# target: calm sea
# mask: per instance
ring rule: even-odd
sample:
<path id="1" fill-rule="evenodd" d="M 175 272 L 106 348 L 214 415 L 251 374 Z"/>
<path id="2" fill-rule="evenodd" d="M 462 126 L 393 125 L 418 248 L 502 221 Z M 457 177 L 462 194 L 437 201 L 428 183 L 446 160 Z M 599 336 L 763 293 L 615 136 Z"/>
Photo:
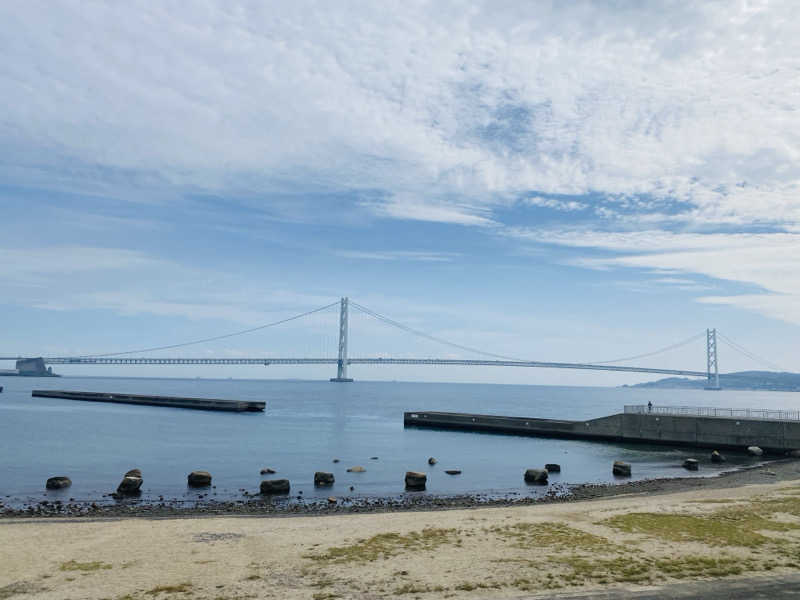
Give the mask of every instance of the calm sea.
<path id="1" fill-rule="evenodd" d="M 212 472 L 217 500 L 241 496 L 240 488 L 257 493 L 261 468 L 270 467 L 291 481 L 293 493 L 302 490 L 305 497 L 336 495 L 391 496 L 403 493 L 403 477 L 406 469 L 429 472 L 428 493 L 541 494 L 541 489 L 524 485 L 523 470 L 553 462 L 562 464 L 562 473 L 552 475 L 550 480 L 571 483 L 612 481 L 611 464 L 615 459 L 633 463 L 634 479 L 690 475 L 680 467 L 683 458 L 698 454 L 670 447 L 637 446 L 472 433 L 403 429 L 404 410 L 437 410 L 552 418 L 583 419 L 620 412 L 625 404 L 690 405 L 797 409 L 800 394 L 772 392 L 717 392 L 610 388 L 371 382 L 341 384 L 313 381 L 87 378 L 44 379 L 3 377 L 0 382 L 6 389 L 0 396 L 0 495 L 8 506 L 42 498 L 45 479 L 54 475 L 69 475 L 74 484 L 63 496 L 92 501 L 114 490 L 125 471 L 135 467 L 144 471 L 144 498 L 166 497 L 191 500 L 197 493 L 186 489 L 186 473 L 201 468 Z M 227 413 L 95 403 L 30 397 L 34 388 L 209 397 L 267 401 L 266 413 Z M 334 488 L 315 493 L 312 474 L 318 470 L 330 470 L 337 476 Z M 751 458 L 729 454 L 727 468 L 752 462 Z M 346 473 L 347 466 L 364 465 L 366 473 Z M 703 464 L 699 476 L 716 472 L 710 464 Z M 461 476 L 447 476 L 444 469 L 461 468 Z M 428 456 L 437 457 L 438 465 L 428 467 Z"/>

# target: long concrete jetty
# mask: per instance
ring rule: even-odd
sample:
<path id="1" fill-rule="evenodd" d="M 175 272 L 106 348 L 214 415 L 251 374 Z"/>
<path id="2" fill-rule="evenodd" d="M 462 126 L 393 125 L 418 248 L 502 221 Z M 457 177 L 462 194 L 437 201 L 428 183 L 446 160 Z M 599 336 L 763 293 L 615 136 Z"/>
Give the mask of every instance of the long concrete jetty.
<path id="1" fill-rule="evenodd" d="M 680 446 L 743 450 L 750 446 L 758 446 L 769 453 L 783 453 L 800 448 L 800 414 L 777 411 L 665 407 L 628 406 L 624 412 L 604 417 L 579 421 L 457 413 L 420 411 L 404 413 L 404 426 L 559 438 L 675 445 Z"/>
<path id="2" fill-rule="evenodd" d="M 131 404 L 220 411 L 249 412 L 261 412 L 265 410 L 266 403 L 257 401 L 243 401 L 216 399 L 142 395 L 58 390 L 33 390 L 31 396 L 36 397 L 59 398 L 74 400 Z"/>

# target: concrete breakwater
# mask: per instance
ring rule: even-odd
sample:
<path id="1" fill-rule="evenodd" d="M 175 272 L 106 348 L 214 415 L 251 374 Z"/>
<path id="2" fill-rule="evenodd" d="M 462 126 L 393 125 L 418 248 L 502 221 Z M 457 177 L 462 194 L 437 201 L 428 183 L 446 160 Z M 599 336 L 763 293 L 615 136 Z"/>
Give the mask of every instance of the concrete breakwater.
<path id="1" fill-rule="evenodd" d="M 715 416 L 705 416 L 697 408 L 697 414 L 687 414 L 686 409 L 676 409 L 674 415 L 660 406 L 658 412 L 640 407 L 626 407 L 626 412 L 588 420 L 561 420 L 476 414 L 422 411 L 404 412 L 404 426 L 409 427 L 421 427 L 544 437 L 673 445 L 677 446 L 743 450 L 750 446 L 758 446 L 768 453 L 784 453 L 800 448 L 800 420 Z"/>
<path id="2" fill-rule="evenodd" d="M 126 394 L 56 390 L 32 390 L 31 397 L 44 397 L 86 401 L 118 403 L 154 406 L 160 406 L 206 410 L 242 412 L 261 412 L 265 410 L 266 403 L 257 401 L 243 401 L 216 399 Z"/>

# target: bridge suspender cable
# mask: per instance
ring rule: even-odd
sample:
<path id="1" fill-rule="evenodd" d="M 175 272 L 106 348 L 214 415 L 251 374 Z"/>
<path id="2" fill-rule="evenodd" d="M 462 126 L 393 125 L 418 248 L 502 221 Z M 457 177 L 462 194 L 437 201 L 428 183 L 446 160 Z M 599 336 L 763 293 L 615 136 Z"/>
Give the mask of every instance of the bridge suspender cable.
<path id="1" fill-rule="evenodd" d="M 339 304 L 338 301 L 328 305 L 290 317 L 273 322 L 243 330 L 226 334 L 192 341 L 175 344 L 121 352 L 87 355 L 83 355 L 76 358 L 90 358 L 111 357 L 127 355 L 139 353 L 178 348 L 219 340 L 250 333 L 272 327 L 323 311 Z"/>
<path id="2" fill-rule="evenodd" d="M 371 310 L 355 302 L 350 301 L 351 305 L 360 311 L 390 325 L 426 339 L 452 347 L 466 351 L 490 357 L 504 360 L 508 360 L 524 362 L 529 359 L 523 359 L 501 355 L 484 351 L 452 342 L 414 329 L 410 327 Z M 585 364 L 603 365 L 638 359 L 652 356 L 684 346 L 705 336 L 706 332 L 702 332 L 687 339 L 655 351 L 633 356 L 606 361 L 598 361 Z"/>
<path id="3" fill-rule="evenodd" d="M 607 361 L 594 361 L 588 364 L 594 364 L 599 365 L 630 361 L 653 356 L 665 352 L 684 346 L 705 336 L 707 332 L 702 332 L 685 340 L 651 352 Z"/>
<path id="4" fill-rule="evenodd" d="M 787 370 L 747 350 L 746 349 L 718 331 L 717 334 L 728 346 L 754 361 L 781 372 L 785 372 Z"/>
<path id="5" fill-rule="evenodd" d="M 438 343 L 469 352 L 489 357 L 505 360 L 524 362 L 524 359 L 491 353 L 445 340 L 410 327 L 373 311 L 351 300 L 349 304 L 361 312 L 370 316 L 387 324 L 412 334 Z"/>

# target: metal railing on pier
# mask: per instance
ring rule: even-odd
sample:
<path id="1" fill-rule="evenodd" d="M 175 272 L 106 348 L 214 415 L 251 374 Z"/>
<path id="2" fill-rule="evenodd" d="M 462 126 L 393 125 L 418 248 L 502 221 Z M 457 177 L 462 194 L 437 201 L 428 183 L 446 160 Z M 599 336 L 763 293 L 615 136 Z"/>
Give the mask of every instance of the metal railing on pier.
<path id="1" fill-rule="evenodd" d="M 694 416 L 764 420 L 793 421 L 800 421 L 800 411 L 791 411 L 764 409 L 701 407 L 679 406 L 631 405 L 624 406 L 624 412 L 628 414 L 646 414 L 680 416 Z"/>

